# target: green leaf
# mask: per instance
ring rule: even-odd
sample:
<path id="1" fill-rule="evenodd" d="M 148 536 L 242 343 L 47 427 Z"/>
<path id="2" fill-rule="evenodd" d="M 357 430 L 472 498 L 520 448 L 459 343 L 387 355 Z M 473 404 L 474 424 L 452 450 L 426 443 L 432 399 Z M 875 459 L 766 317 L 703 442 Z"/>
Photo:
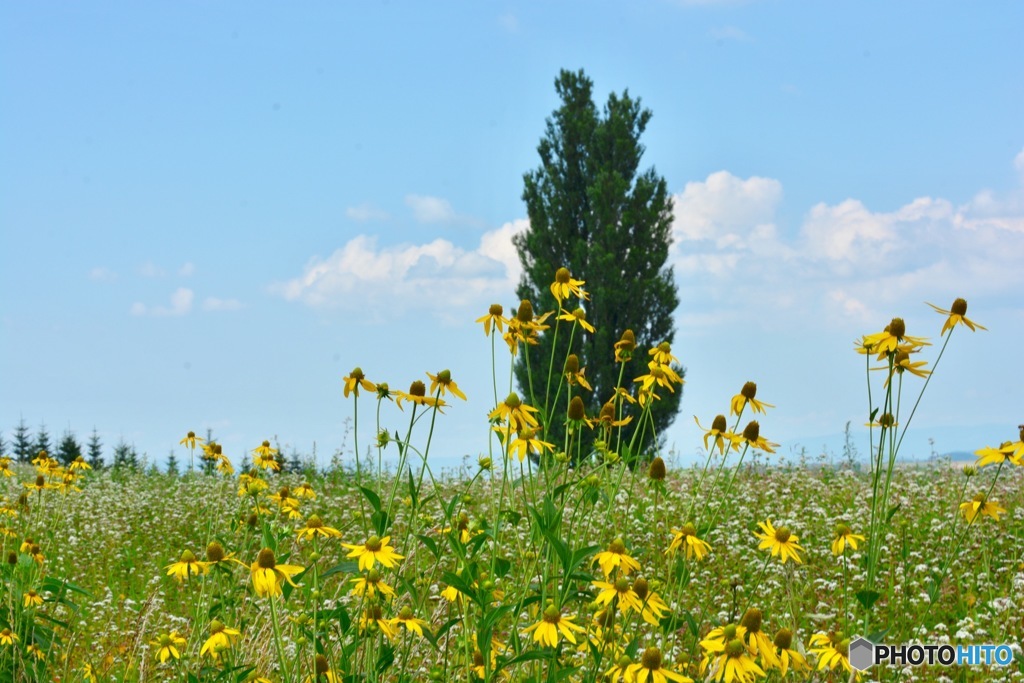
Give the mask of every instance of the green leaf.
<path id="1" fill-rule="evenodd" d="M 360 490 L 376 512 L 381 510 L 381 502 L 379 496 L 373 491 L 364 487 L 359 487 Z"/>
<path id="2" fill-rule="evenodd" d="M 425 547 L 429 550 L 437 561 L 440 557 L 440 550 L 435 540 L 428 536 L 420 534 L 422 535 L 417 535 L 417 537 Z"/>
<path id="3" fill-rule="evenodd" d="M 350 574 L 354 574 L 358 572 L 358 563 L 355 561 L 344 561 L 336 565 L 319 574 L 320 581 L 339 573 Z"/>
<path id="4" fill-rule="evenodd" d="M 888 510 L 886 518 L 886 523 L 890 522 L 895 514 L 901 507 L 903 503 L 898 503 L 893 506 Z"/>
<path id="5" fill-rule="evenodd" d="M 881 594 L 875 591 L 864 589 L 854 595 L 863 608 L 867 610 L 871 610 L 875 603 L 881 596 Z"/>

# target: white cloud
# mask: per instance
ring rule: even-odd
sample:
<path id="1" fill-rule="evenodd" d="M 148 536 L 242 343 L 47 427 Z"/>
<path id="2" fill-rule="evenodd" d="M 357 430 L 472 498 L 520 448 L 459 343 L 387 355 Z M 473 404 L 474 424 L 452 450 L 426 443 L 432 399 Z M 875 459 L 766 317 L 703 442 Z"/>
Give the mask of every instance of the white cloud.
<path id="1" fill-rule="evenodd" d="M 243 307 L 242 303 L 236 299 L 223 299 L 215 297 L 207 297 L 203 302 L 202 306 L 203 310 L 214 312 L 239 310 Z"/>
<path id="2" fill-rule="evenodd" d="M 271 290 L 287 299 L 322 309 L 356 309 L 365 313 L 374 310 L 379 317 L 387 312 L 395 313 L 413 307 L 423 307 L 444 311 L 489 303 L 512 296 L 521 271 L 511 237 L 529 226 L 524 219 L 511 222 L 482 235 L 478 246 L 473 250 L 464 249 L 447 240 L 438 239 L 422 244 L 407 244 L 379 247 L 375 237 L 361 235 L 348 242 L 325 259 L 313 259 L 298 278 L 271 285 Z"/>
<path id="3" fill-rule="evenodd" d="M 139 302 L 132 303 L 130 310 L 130 314 L 134 316 L 141 316 L 145 315 L 147 311 L 147 307 L 143 303 Z"/>
<path id="4" fill-rule="evenodd" d="M 365 203 L 355 206 L 346 208 L 345 214 L 348 218 L 357 222 L 383 221 L 389 219 L 390 215 L 385 211 L 369 203 Z"/>
<path id="5" fill-rule="evenodd" d="M 88 278 L 94 281 L 101 282 L 114 282 L 117 278 L 117 274 L 110 270 L 104 267 L 95 267 L 89 271 Z"/>
<path id="6" fill-rule="evenodd" d="M 688 182 L 682 193 L 675 195 L 673 233 L 675 242 L 716 239 L 738 233 L 747 232 L 757 225 L 773 221 L 775 212 L 782 196 L 782 184 L 777 180 L 755 176 L 744 180 L 724 171 L 719 171 L 708 176 L 704 182 Z"/>
<path id="7" fill-rule="evenodd" d="M 191 262 L 185 262 L 178 270 L 178 275 L 182 277 L 187 277 L 191 276 L 195 273 L 196 269 L 195 265 Z"/>
<path id="8" fill-rule="evenodd" d="M 405 204 L 410 207 L 416 220 L 422 223 L 436 223 L 453 221 L 457 217 L 450 203 L 445 199 L 429 196 L 410 194 L 405 197 Z"/>
<path id="9" fill-rule="evenodd" d="M 170 299 L 169 306 L 160 306 L 150 307 L 140 302 L 134 302 L 130 309 L 130 314 L 136 316 L 150 315 L 159 317 L 168 316 L 183 316 L 191 311 L 194 298 L 194 293 L 191 289 L 185 288 L 179 288 L 171 294 Z"/>
<path id="10" fill-rule="evenodd" d="M 166 271 L 160 267 L 151 262 L 147 261 L 138 267 L 138 272 L 140 276 L 151 278 L 158 278 L 166 275 Z"/>

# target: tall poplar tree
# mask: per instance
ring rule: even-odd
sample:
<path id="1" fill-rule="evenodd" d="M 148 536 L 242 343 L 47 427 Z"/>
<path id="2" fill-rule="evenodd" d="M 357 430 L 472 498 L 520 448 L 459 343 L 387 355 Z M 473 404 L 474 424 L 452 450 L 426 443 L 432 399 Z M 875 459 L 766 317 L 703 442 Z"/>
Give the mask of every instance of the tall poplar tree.
<path id="1" fill-rule="evenodd" d="M 546 131 L 538 146 L 540 166 L 524 175 L 523 197 L 531 226 L 514 240 L 524 272 L 516 294 L 532 302 L 538 313 L 559 309 L 549 288 L 559 267 L 566 267 L 574 279 L 584 281 L 591 300 L 582 303 L 587 321 L 595 328 L 594 334 L 578 329 L 569 349 L 569 332 L 560 333 L 553 357 L 554 334 L 549 329 L 517 359 L 516 376 L 525 399 L 543 403 L 550 360 L 554 358 L 553 376 L 561 374 L 568 352 L 576 353 L 594 391 L 573 391 L 583 397 L 587 416 L 594 417 L 612 396 L 619 380 L 620 366 L 615 360 L 613 347 L 626 329 L 633 329 L 637 347 L 624 372 L 622 386 L 630 390 L 633 379 L 647 373 L 648 349 L 663 342 L 672 343 L 675 331 L 672 317 L 679 300 L 671 266 L 666 266 L 671 239 L 672 201 L 665 180 L 651 168 L 640 170 L 644 146 L 639 142 L 652 114 L 627 92 L 610 94 L 602 111 L 594 103 L 592 81 L 582 72 L 562 71 L 554 84 L 562 104 L 547 121 Z M 651 408 L 655 432 L 660 435 L 672 422 L 678 411 L 682 388 L 678 385 L 673 393 L 661 388 Z M 558 404 L 548 406 L 547 440 L 562 446 L 567 406 L 564 390 Z M 657 445 L 649 425 L 633 454 L 649 454 Z M 625 429 L 623 443 L 629 443 L 639 420 L 635 419 Z M 593 435 L 584 429 L 583 455 L 590 452 Z M 527 374 L 527 353 L 532 384 Z"/>

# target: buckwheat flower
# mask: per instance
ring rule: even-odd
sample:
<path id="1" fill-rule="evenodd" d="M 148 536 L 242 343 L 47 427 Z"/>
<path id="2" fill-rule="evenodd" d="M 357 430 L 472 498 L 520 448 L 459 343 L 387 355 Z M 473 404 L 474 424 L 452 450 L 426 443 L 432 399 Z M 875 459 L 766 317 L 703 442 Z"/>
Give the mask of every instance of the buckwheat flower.
<path id="1" fill-rule="evenodd" d="M 995 521 L 999 522 L 999 515 L 1007 512 L 995 501 L 987 500 L 985 493 L 979 493 L 974 496 L 973 500 L 965 502 L 960 504 L 959 509 L 964 516 L 968 523 L 972 523 L 977 519 L 979 515 L 991 517 Z"/>
<path id="2" fill-rule="evenodd" d="M 201 656 L 208 656 L 215 660 L 217 660 L 223 651 L 231 648 L 241 634 L 239 630 L 228 627 L 217 619 L 213 619 L 210 623 L 209 628 L 210 635 L 199 651 Z"/>
<path id="3" fill-rule="evenodd" d="M 558 320 L 562 320 L 576 324 L 579 324 L 583 329 L 592 334 L 595 332 L 595 328 L 587 321 L 585 311 L 581 308 L 576 308 L 574 311 L 570 312 L 562 310 L 560 315 L 556 316 Z"/>
<path id="4" fill-rule="evenodd" d="M 14 645 L 15 642 L 20 641 L 19 636 L 8 628 L 4 628 L 0 633 L 0 645 Z"/>
<path id="5" fill-rule="evenodd" d="M 349 579 L 353 586 L 350 594 L 360 597 L 365 597 L 369 599 L 375 599 L 378 593 L 389 598 L 394 598 L 396 595 L 394 589 L 389 585 L 383 581 L 380 572 L 376 569 L 370 569 L 364 577 Z"/>
<path id="6" fill-rule="evenodd" d="M 961 324 L 976 332 L 977 329 L 986 330 L 988 329 L 972 321 L 966 317 L 967 303 L 963 298 L 956 298 L 951 306 L 950 310 L 945 310 L 927 302 L 925 303 L 941 315 L 948 316 L 943 325 L 940 336 L 944 336 L 947 331 L 951 331 L 955 325 Z"/>
<path id="7" fill-rule="evenodd" d="M 424 636 L 423 627 L 430 625 L 427 621 L 415 617 L 410 606 L 404 606 L 400 611 L 397 617 L 392 620 L 393 626 L 403 626 L 407 631 L 411 631 L 422 637 Z"/>
<path id="8" fill-rule="evenodd" d="M 805 658 L 799 651 L 792 649 L 792 631 L 788 629 L 781 629 L 775 636 L 773 643 L 776 648 L 776 653 L 779 661 L 780 677 L 784 678 L 791 667 L 793 671 L 801 671 L 809 668 Z"/>
<path id="9" fill-rule="evenodd" d="M 376 387 L 373 383 L 366 379 L 364 374 L 360 367 L 355 367 L 348 376 L 343 378 L 344 383 L 343 394 L 346 399 L 351 392 L 358 398 L 360 386 L 368 392 L 376 392 Z"/>
<path id="10" fill-rule="evenodd" d="M 740 437 L 728 431 L 725 415 L 718 414 L 713 420 L 711 428 L 707 430 L 701 426 L 696 416 L 693 417 L 699 428 L 705 431 L 704 438 L 704 446 L 706 450 L 710 451 L 717 447 L 723 456 L 726 454 L 727 450 L 738 450 L 738 445 L 741 441 Z M 711 446 L 709 450 L 708 443 L 711 438 Z"/>
<path id="11" fill-rule="evenodd" d="M 803 561 L 798 553 L 803 551 L 802 547 L 797 543 L 799 539 L 796 535 L 792 534 L 788 527 L 783 526 L 776 529 L 769 520 L 758 523 L 763 533 L 754 533 L 760 539 L 759 550 L 770 550 L 773 557 L 780 556 L 784 565 L 789 558 L 799 564 Z"/>
<path id="12" fill-rule="evenodd" d="M 584 300 L 589 299 L 588 295 L 580 288 L 586 281 L 576 280 L 572 278 L 569 269 L 562 267 L 556 271 L 554 282 L 550 285 L 550 290 L 557 301 L 560 303 L 571 295 Z"/>
<path id="13" fill-rule="evenodd" d="M 183 582 L 191 576 L 198 576 L 207 573 L 210 563 L 208 562 L 199 561 L 192 551 L 187 549 L 182 552 L 178 561 L 166 567 L 168 576 L 174 576 L 179 582 Z"/>
<path id="14" fill-rule="evenodd" d="M 610 576 L 613 570 L 617 569 L 620 575 L 627 575 L 634 571 L 639 571 L 641 567 L 640 563 L 630 556 L 621 537 L 617 537 L 611 542 L 606 550 L 596 554 L 592 562 L 599 564 L 606 578 Z"/>
<path id="15" fill-rule="evenodd" d="M 584 628 L 573 623 L 574 616 L 562 616 L 560 609 L 554 605 L 549 605 L 543 612 L 541 620 L 525 629 L 525 633 L 533 633 L 533 641 L 556 648 L 561 635 L 566 638 L 569 642 L 575 645 L 577 642 L 573 632 L 585 632 Z"/>
<path id="16" fill-rule="evenodd" d="M 816 669 L 820 671 L 825 669 L 832 670 L 842 667 L 849 673 L 853 673 L 849 660 L 849 648 L 850 640 L 839 633 L 830 632 L 826 634 L 820 633 L 813 635 L 810 641 L 811 652 L 817 656 L 818 662 Z"/>
<path id="17" fill-rule="evenodd" d="M 632 665 L 628 669 L 627 680 L 637 683 L 667 683 L 667 681 L 673 681 L 677 683 L 692 683 L 692 679 L 676 673 L 662 666 L 662 653 L 657 647 L 649 647 L 642 653 L 640 662 Z"/>
<path id="18" fill-rule="evenodd" d="M 747 404 L 749 404 L 752 412 L 766 414 L 765 408 L 770 407 L 774 408 L 774 405 L 763 402 L 756 399 L 757 386 L 756 383 L 747 381 L 742 387 L 740 393 L 733 397 L 730 404 L 730 413 L 737 416 L 741 414 Z"/>
<path id="19" fill-rule="evenodd" d="M 318 536 L 325 538 L 339 537 L 343 534 L 336 529 L 326 526 L 318 515 L 314 514 L 309 517 L 303 527 L 297 530 L 297 534 L 299 538 L 308 540 Z"/>
<path id="20" fill-rule="evenodd" d="M 180 659 L 180 653 L 178 648 L 184 648 L 187 644 L 186 639 L 180 636 L 175 630 L 170 633 L 160 635 L 158 639 L 149 643 L 157 648 L 155 656 L 162 664 L 169 659 Z"/>
<path id="21" fill-rule="evenodd" d="M 867 539 L 862 535 L 854 534 L 849 526 L 845 523 L 841 523 L 836 526 L 835 535 L 831 547 L 832 551 L 835 556 L 843 555 L 847 546 L 854 550 L 858 549 L 858 542 L 863 542 Z"/>
<path id="22" fill-rule="evenodd" d="M 437 375 L 427 374 L 431 381 L 429 393 L 435 396 L 437 391 L 440 387 L 440 395 L 443 396 L 449 391 L 456 396 L 463 400 L 467 400 L 465 395 L 451 378 L 451 371 L 446 369 L 439 372 Z"/>
<path id="23" fill-rule="evenodd" d="M 203 438 L 196 436 L 195 432 L 189 431 L 185 437 L 179 442 L 179 445 L 184 445 L 191 449 L 195 449 L 197 444 L 201 444 L 205 441 Z"/>
<path id="24" fill-rule="evenodd" d="M 665 553 L 669 555 L 681 547 L 687 560 L 696 559 L 701 560 L 709 553 L 711 549 L 709 544 L 697 537 L 696 529 L 693 524 L 686 524 L 680 529 L 672 529 L 674 537 Z"/>
<path id="25" fill-rule="evenodd" d="M 257 561 L 252 563 L 250 568 L 253 587 L 259 597 L 271 596 L 282 595 L 281 582 L 286 580 L 292 587 L 297 587 L 291 577 L 304 571 L 304 567 L 293 565 L 281 565 L 277 564 L 274 552 L 269 548 L 264 548 L 258 553 Z"/>
<path id="26" fill-rule="evenodd" d="M 503 325 L 508 324 L 508 320 L 503 317 L 503 307 L 499 304 L 492 304 L 489 308 L 488 314 L 475 320 L 476 323 L 482 323 L 484 328 L 485 336 L 490 336 L 492 323 L 498 333 L 503 332 Z"/>
<path id="27" fill-rule="evenodd" d="M 377 561 L 386 567 L 391 568 L 396 566 L 398 561 L 404 559 L 404 556 L 397 554 L 389 544 L 390 536 L 379 537 L 371 536 L 363 545 L 342 544 L 342 546 L 351 551 L 346 557 L 351 558 L 358 558 L 359 571 L 365 571 L 371 569 Z"/>

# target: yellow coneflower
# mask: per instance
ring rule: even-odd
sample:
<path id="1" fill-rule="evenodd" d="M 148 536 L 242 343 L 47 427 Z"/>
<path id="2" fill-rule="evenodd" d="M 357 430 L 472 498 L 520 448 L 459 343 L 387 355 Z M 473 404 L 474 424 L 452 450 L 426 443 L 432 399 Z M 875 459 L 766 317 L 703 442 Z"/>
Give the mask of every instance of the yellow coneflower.
<path id="1" fill-rule="evenodd" d="M 344 383 L 343 394 L 346 399 L 351 392 L 358 398 L 360 386 L 368 392 L 376 392 L 376 387 L 373 383 L 366 379 L 361 367 L 355 367 L 348 376 L 343 378 Z"/>
<path id="2" fill-rule="evenodd" d="M 573 295 L 580 299 L 588 300 L 589 296 L 580 288 L 585 284 L 585 281 L 572 279 L 569 269 L 561 267 L 556 270 L 554 282 L 550 285 L 550 290 L 557 301 L 560 303 L 571 295 Z"/>
<path id="3" fill-rule="evenodd" d="M 947 331 L 951 331 L 955 325 L 961 324 L 967 327 L 972 331 L 976 331 L 977 329 L 986 330 L 988 329 L 972 321 L 966 317 L 967 303 L 963 298 L 956 298 L 951 306 L 950 310 L 945 310 L 930 303 L 924 302 L 929 306 L 942 315 L 948 316 L 943 325 L 940 336 L 944 336 Z"/>
<path id="4" fill-rule="evenodd" d="M 979 457 L 975 465 L 980 468 L 990 464 L 1001 464 L 1014 459 L 1014 451 L 1007 447 L 1013 445 L 1008 442 L 1004 442 L 999 448 L 986 447 L 976 451 L 974 454 Z"/>
<path id="5" fill-rule="evenodd" d="M 692 679 L 662 667 L 662 653 L 657 647 L 650 647 L 644 651 L 639 662 L 628 667 L 627 680 L 637 683 L 667 683 L 667 681 L 673 681 L 677 683 L 692 683 Z"/>
<path id="6" fill-rule="evenodd" d="M 643 605 L 633 588 L 629 579 L 624 576 L 619 576 L 614 583 L 602 581 L 595 581 L 591 584 L 599 590 L 594 602 L 602 606 L 610 604 L 614 599 L 616 607 L 624 611 L 632 610 L 639 613 L 643 610 Z"/>
<path id="7" fill-rule="evenodd" d="M 626 362 L 632 358 L 632 354 L 635 349 L 636 344 L 635 335 L 632 329 L 625 329 L 619 340 L 613 345 L 616 363 L 622 363 Z"/>
<path id="8" fill-rule="evenodd" d="M 180 653 L 178 648 L 184 648 L 187 644 L 186 639 L 180 636 L 175 630 L 168 634 L 161 634 L 158 639 L 149 643 L 157 648 L 155 656 L 162 664 L 169 659 L 180 659 Z"/>
<path id="9" fill-rule="evenodd" d="M 680 529 L 672 529 L 674 537 L 665 553 L 670 554 L 682 547 L 687 560 L 694 559 L 701 560 L 710 552 L 711 548 L 709 544 L 697 537 L 697 533 L 693 524 L 686 524 Z"/>
<path id="10" fill-rule="evenodd" d="M 391 620 L 385 619 L 381 607 L 376 604 L 369 604 L 360 617 L 359 626 L 361 632 L 365 632 L 367 629 L 376 628 L 390 640 L 394 640 L 397 635 L 394 625 Z"/>
<path id="11" fill-rule="evenodd" d="M 294 488 L 293 493 L 297 498 L 307 498 L 311 500 L 316 500 L 316 493 L 312 486 L 307 482 L 303 482 Z"/>
<path id="12" fill-rule="evenodd" d="M 774 408 L 774 405 L 763 402 L 756 399 L 757 386 L 756 383 L 747 381 L 742 387 L 740 393 L 733 397 L 730 404 L 730 413 L 734 415 L 740 415 L 748 404 L 753 412 L 758 413 L 766 414 L 765 408 L 769 407 Z"/>
<path id="13" fill-rule="evenodd" d="M 831 546 L 832 551 L 835 556 L 843 555 L 847 546 L 854 550 L 858 549 L 858 542 L 863 542 L 867 539 L 862 535 L 854 534 L 849 526 L 844 523 L 839 523 L 836 527 L 834 539 Z"/>
<path id="14" fill-rule="evenodd" d="M 303 572 L 305 568 L 295 565 L 283 565 L 277 564 L 274 552 L 269 548 L 264 548 L 259 553 L 257 559 L 250 567 L 253 587 L 259 597 L 271 596 L 282 595 L 281 585 L 282 581 L 287 581 L 292 587 L 297 587 L 291 577 Z"/>
<path id="15" fill-rule="evenodd" d="M 882 332 L 864 336 L 862 344 L 866 348 L 870 348 L 872 353 L 877 353 L 877 360 L 882 360 L 889 354 L 895 354 L 897 350 L 903 349 L 908 353 L 930 344 L 925 338 L 906 335 L 906 326 L 903 319 L 898 317 L 892 319 Z"/>
<path id="16" fill-rule="evenodd" d="M 744 614 L 740 623 L 746 630 L 743 642 L 754 657 L 760 655 L 763 665 L 767 668 L 780 668 L 781 664 L 777 656 L 773 642 L 761 628 L 763 617 L 761 610 L 757 608 L 749 608 Z"/>
<path id="17" fill-rule="evenodd" d="M 653 357 L 653 361 L 662 365 L 668 365 L 672 363 L 679 364 L 679 359 L 673 355 L 670 343 L 667 341 L 662 341 L 655 347 L 649 350 L 649 355 Z"/>
<path id="18" fill-rule="evenodd" d="M 392 599 L 397 595 L 392 587 L 382 580 L 380 572 L 375 569 L 370 569 L 364 577 L 349 579 L 353 586 L 351 593 L 358 597 L 365 597 L 372 600 L 376 598 L 378 593 Z"/>
<path id="19" fill-rule="evenodd" d="M 3 630 L 0 630 L 0 645 L 14 645 L 15 642 L 20 641 L 19 636 L 8 628 L 4 628 Z"/>
<path id="20" fill-rule="evenodd" d="M 503 316 L 503 308 L 501 304 L 491 304 L 489 308 L 488 314 L 475 320 L 476 323 L 482 323 L 484 328 L 485 336 L 490 336 L 492 323 L 498 333 L 503 332 L 503 325 L 508 324 L 508 320 Z"/>
<path id="21" fill-rule="evenodd" d="M 641 618 L 645 621 L 653 626 L 660 626 L 660 622 L 670 610 L 669 606 L 665 602 L 655 591 L 651 590 L 649 582 L 644 577 L 637 577 L 633 582 L 632 589 L 637 595 L 642 604 Z"/>
<path id="22" fill-rule="evenodd" d="M 616 664 L 605 672 L 605 678 L 613 683 L 617 683 L 621 680 L 630 681 L 631 677 L 629 670 L 633 663 L 632 659 L 627 654 L 621 654 L 616 660 Z"/>
<path id="23" fill-rule="evenodd" d="M 577 308 L 571 312 L 562 310 L 560 315 L 556 316 L 558 320 L 562 320 L 576 324 L 579 324 L 583 329 L 592 334 L 595 332 L 595 328 L 587 321 L 585 311 L 581 308 Z"/>
<path id="24" fill-rule="evenodd" d="M 379 537 L 371 536 L 363 545 L 343 544 L 341 545 L 350 551 L 346 557 L 351 558 L 358 558 L 359 571 L 365 571 L 373 568 L 374 563 L 379 561 L 384 566 L 390 568 L 395 567 L 398 561 L 404 559 L 404 556 L 397 554 L 389 544 L 390 536 Z"/>
<path id="25" fill-rule="evenodd" d="M 275 471 L 280 471 L 280 464 L 276 458 L 278 450 L 271 447 L 269 441 L 264 440 L 261 445 L 252 451 L 254 465 L 263 469 L 272 469 Z"/>
<path id="26" fill-rule="evenodd" d="M 408 392 L 395 391 L 395 403 L 402 410 L 402 402 L 407 400 L 416 405 L 432 407 L 439 409 L 448 406 L 443 399 L 426 395 L 426 386 L 424 382 L 415 379 L 411 384 Z"/>
<path id="27" fill-rule="evenodd" d="M 213 619 L 210 623 L 209 628 L 210 635 L 203 645 L 200 650 L 200 656 L 206 655 L 216 660 L 224 650 L 230 649 L 241 635 L 239 630 L 228 627 L 217 619 Z"/>
<path id="28" fill-rule="evenodd" d="M 490 421 L 505 421 L 511 429 L 517 431 L 527 428 L 537 428 L 539 425 L 534 413 L 539 413 L 538 409 L 523 403 L 516 392 L 512 392 L 488 416 Z"/>
<path id="29" fill-rule="evenodd" d="M 568 385 L 573 386 L 578 385 L 583 387 L 592 392 L 592 387 L 587 380 L 585 376 L 585 368 L 580 368 L 579 359 L 576 354 L 569 354 L 566 359 L 563 371 L 564 376 Z"/>
<path id="30" fill-rule="evenodd" d="M 424 636 L 423 627 L 430 626 L 428 622 L 422 619 L 415 617 L 413 613 L 412 608 L 408 606 L 404 606 L 400 611 L 397 617 L 392 620 L 393 625 L 404 627 L 407 631 L 411 631 L 422 637 Z"/>
<path id="31" fill-rule="evenodd" d="M 444 396 L 448 390 L 454 395 L 463 400 L 467 400 L 465 395 L 451 378 L 451 371 L 446 369 L 437 373 L 437 375 L 427 374 L 431 381 L 431 385 L 429 391 L 430 395 L 436 395 L 437 390 L 440 389 L 440 395 Z"/>
<path id="32" fill-rule="evenodd" d="M 621 575 L 627 575 L 634 571 L 639 571 L 641 567 L 640 563 L 630 556 L 621 537 L 616 537 L 609 545 L 606 550 L 596 554 L 592 562 L 599 564 L 606 578 L 610 576 L 613 570 L 617 569 Z"/>
<path id="33" fill-rule="evenodd" d="M 644 375 L 634 378 L 634 382 L 641 382 L 641 391 L 650 391 L 655 385 L 668 389 L 674 393 L 673 384 L 679 385 L 684 383 L 681 377 L 668 364 L 661 364 L 655 361 L 650 361 L 648 364 L 649 373 Z"/>
<path id="34" fill-rule="evenodd" d="M 760 434 L 758 421 L 750 421 L 743 431 L 739 443 L 746 443 L 752 448 L 774 454 L 779 444 L 767 441 L 765 437 Z"/>
<path id="35" fill-rule="evenodd" d="M 769 520 L 758 523 L 763 532 L 754 534 L 762 541 L 759 545 L 759 550 L 770 550 L 773 557 L 780 556 L 784 565 L 788 559 L 792 559 L 798 564 L 803 562 L 799 554 L 804 549 L 797 543 L 799 538 L 790 531 L 788 527 L 783 526 L 776 529 Z"/>
<path id="36" fill-rule="evenodd" d="M 179 445 L 184 445 L 191 449 L 195 449 L 197 444 L 201 444 L 205 441 L 203 438 L 196 436 L 195 432 L 189 431 L 185 437 L 179 442 Z"/>
<path id="37" fill-rule="evenodd" d="M 965 502 L 960 504 L 959 509 L 964 516 L 968 523 L 973 523 L 979 516 L 988 516 L 998 522 L 999 520 L 999 515 L 1005 513 L 1006 509 L 1002 508 L 996 501 L 988 500 L 984 493 L 979 493 L 974 496 L 973 500 Z"/>
<path id="38" fill-rule="evenodd" d="M 706 651 L 701 664 L 701 675 L 710 667 L 710 672 L 706 680 L 712 680 L 728 683 L 751 683 L 760 677 L 765 677 L 766 673 L 754 660 L 742 639 L 742 634 L 728 640 L 707 640 L 700 642 Z"/>
<path id="39" fill-rule="evenodd" d="M 724 456 L 727 450 L 737 450 L 740 441 L 740 437 L 728 431 L 726 419 L 724 415 L 718 414 L 713 420 L 711 428 L 706 430 L 699 422 L 696 416 L 694 416 L 695 422 L 700 429 L 704 431 L 704 444 L 705 450 L 710 451 L 717 447 Z M 709 449 L 708 442 L 711 438 L 711 445 Z"/>
<path id="40" fill-rule="evenodd" d="M 269 495 L 268 499 L 278 504 L 280 510 L 290 507 L 293 508 L 298 508 L 300 504 L 298 498 L 292 497 L 290 487 L 284 486 L 279 489 L 277 493 Z"/>
<path id="41" fill-rule="evenodd" d="M 314 660 L 314 673 L 308 676 L 304 679 L 304 683 L 340 683 L 341 679 L 330 667 L 328 660 L 323 654 L 316 654 Z"/>
<path id="42" fill-rule="evenodd" d="M 24 608 L 37 607 L 42 605 L 44 601 L 43 597 L 33 590 L 29 590 L 23 594 L 23 604 Z"/>
<path id="43" fill-rule="evenodd" d="M 314 514 L 309 517 L 303 527 L 297 530 L 297 534 L 300 539 L 312 539 L 315 535 L 326 538 L 339 537 L 343 534 L 336 529 L 326 526 L 318 515 Z"/>
<path id="44" fill-rule="evenodd" d="M 841 667 L 849 673 L 853 673 L 849 660 L 849 649 L 850 639 L 846 638 L 840 633 L 831 632 L 814 634 L 810 640 L 811 652 L 817 656 L 818 661 L 816 669 L 820 670 L 833 670 Z"/>
<path id="45" fill-rule="evenodd" d="M 784 678 L 788 670 L 799 671 L 805 670 L 809 667 L 803 654 L 796 650 L 792 649 L 792 632 L 788 629 L 781 629 L 776 635 L 773 642 L 779 662 L 780 676 Z"/>
<path id="46" fill-rule="evenodd" d="M 187 549 L 182 552 L 178 561 L 166 567 L 168 576 L 174 576 L 179 582 L 183 582 L 191 576 L 198 576 L 207 573 L 210 563 L 208 562 L 199 561 L 195 554 L 190 550 Z"/>
<path id="47" fill-rule="evenodd" d="M 73 471 L 80 470 L 91 470 L 92 468 L 90 464 L 81 456 L 77 456 L 69 465 L 69 470 Z"/>
<path id="48" fill-rule="evenodd" d="M 585 632 L 584 628 L 573 623 L 574 616 L 563 616 L 560 609 L 554 605 L 549 605 L 542 614 L 541 620 L 525 629 L 525 633 L 533 633 L 533 641 L 556 648 L 561 634 L 573 645 L 577 642 L 573 632 Z"/>

